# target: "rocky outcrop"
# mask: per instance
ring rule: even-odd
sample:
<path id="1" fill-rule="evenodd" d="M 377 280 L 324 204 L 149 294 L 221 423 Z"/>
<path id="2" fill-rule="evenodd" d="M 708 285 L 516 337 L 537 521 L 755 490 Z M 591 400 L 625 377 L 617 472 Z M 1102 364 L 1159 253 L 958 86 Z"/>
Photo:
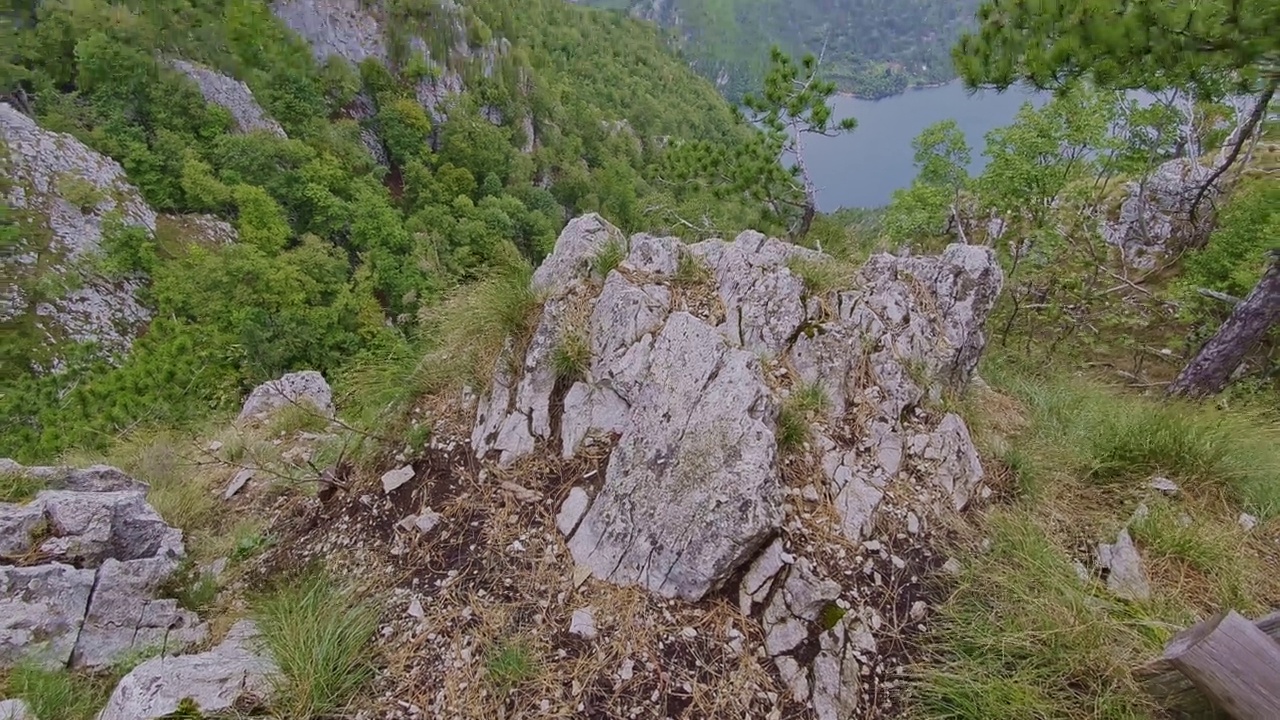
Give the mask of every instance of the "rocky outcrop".
<path id="1" fill-rule="evenodd" d="M 0 256 L 4 274 L 13 281 L 0 290 L 0 321 L 28 320 L 52 347 L 63 341 L 95 343 L 102 354 L 111 357 L 127 350 L 137 333 L 149 319 L 149 312 L 137 301 L 138 281 L 128 279 L 110 281 L 90 271 L 91 261 L 99 252 L 108 218 L 155 232 L 156 216 L 135 187 L 127 181 L 122 167 L 69 135 L 44 131 L 31 119 L 6 103 L 0 103 L 0 141 L 4 146 L 0 162 L 9 181 L 6 201 L 15 212 L 21 231 L 19 243 Z M 35 287 L 60 287 L 59 293 L 32 292 Z"/>
<path id="2" fill-rule="evenodd" d="M 1170 257 L 1185 249 L 1201 246 L 1212 228 L 1211 209 L 1218 188 L 1210 189 L 1201 201 L 1193 221 L 1191 210 L 1197 194 L 1213 173 L 1211 168 L 1181 157 L 1164 163 L 1144 179 L 1127 183 L 1117 217 L 1103 222 L 1101 229 L 1103 239 L 1118 249 L 1126 266 L 1145 271 L 1154 270 L 1163 258 Z"/>
<path id="3" fill-rule="evenodd" d="M 242 621 L 234 625 L 222 643 L 210 651 L 198 654 L 150 659 L 130 671 L 118 684 L 97 720 L 152 720 L 168 716 L 178 710 L 184 698 L 192 700 L 203 714 L 231 711 L 247 700 L 260 700 L 268 697 L 279 670 L 260 647 L 256 627 L 249 621 Z"/>
<path id="4" fill-rule="evenodd" d="M 874 256 L 844 289 L 815 295 L 792 269 L 798 263 L 831 263 L 826 256 L 748 231 L 731 242 L 711 240 L 688 246 L 675 239 L 638 235 L 629 239 L 595 215 L 571 221 L 532 281 L 545 300 L 541 318 L 526 347 L 509 344 L 489 390 L 480 399 L 471 442 L 478 455 L 510 468 L 548 444 L 568 459 L 590 447 L 611 451 L 602 481 L 572 488 L 555 520 L 581 573 L 695 602 L 743 571 L 738 589 L 741 609 L 762 624 L 765 650 L 793 695 L 825 720 L 848 717 L 863 701 L 864 664 L 875 651 L 879 619 L 844 568 L 829 561 L 832 550 L 781 532 L 801 522 L 793 496 L 808 504 L 828 502 L 845 549 L 874 544 L 881 555 L 865 558 L 864 575 L 879 578 L 874 561 L 902 568 L 907 561 L 884 552 L 869 534 L 882 523 L 903 521 L 914 536 L 929 517 L 956 512 L 982 491 L 983 469 L 963 418 L 940 411 L 943 392 L 966 385 L 985 344 L 983 327 L 1003 283 L 1002 273 L 990 249 L 954 244 L 937 257 Z M 796 412 L 789 397 L 816 393 L 825 400 L 808 422 L 808 443 L 779 450 L 780 415 Z M 556 359 L 573 347 L 589 347 L 590 359 L 581 377 L 567 377 Z M 602 277 L 598 260 L 618 251 L 625 259 Z M 792 470 L 811 467 L 800 488 Z"/>
<path id="5" fill-rule="evenodd" d="M 179 608 L 176 600 L 155 598 L 158 590 L 177 567 L 183 554 L 182 531 L 167 525 L 145 500 L 146 487 L 113 468 L 98 466 L 82 471 L 48 468 L 24 468 L 6 462 L 7 472 L 28 472 L 64 489 L 44 490 L 26 504 L 0 504 L 0 665 L 8 666 L 28 658 L 50 667 L 105 667 L 129 652 L 146 650 L 177 651 L 205 637 L 195 615 Z"/>
<path id="6" fill-rule="evenodd" d="M 241 133 L 264 132 L 282 138 L 287 137 L 282 127 L 264 112 L 245 83 L 203 66 L 174 58 L 170 63 L 172 67 L 192 80 L 208 103 L 219 105 L 228 111 L 236 123 L 237 128 Z"/>
<path id="7" fill-rule="evenodd" d="M 262 420 L 278 409 L 288 406 L 302 405 L 331 418 L 334 414 L 331 388 L 321 374 L 315 371 L 302 371 L 287 374 L 278 379 L 264 383 L 255 388 L 246 400 L 238 417 L 238 421 Z"/>

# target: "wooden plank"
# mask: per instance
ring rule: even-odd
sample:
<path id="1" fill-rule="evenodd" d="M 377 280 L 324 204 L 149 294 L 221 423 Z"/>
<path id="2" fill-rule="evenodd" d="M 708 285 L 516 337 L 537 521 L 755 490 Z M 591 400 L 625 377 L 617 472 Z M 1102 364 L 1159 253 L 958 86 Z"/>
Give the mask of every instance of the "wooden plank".
<path id="1" fill-rule="evenodd" d="M 1167 656 L 1159 658 L 1136 669 L 1134 674 L 1141 685 L 1171 717 L 1181 720 L 1226 718 L 1231 717 L 1221 709 L 1214 706 L 1186 675 L 1176 668 Z M 1254 622 L 1254 627 L 1280 644 L 1280 611 L 1276 611 Z"/>

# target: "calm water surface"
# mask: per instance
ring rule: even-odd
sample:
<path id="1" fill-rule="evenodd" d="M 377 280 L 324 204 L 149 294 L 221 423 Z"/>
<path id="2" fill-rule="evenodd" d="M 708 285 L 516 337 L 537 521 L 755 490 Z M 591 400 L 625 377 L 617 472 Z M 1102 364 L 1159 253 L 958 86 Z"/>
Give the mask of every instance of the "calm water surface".
<path id="1" fill-rule="evenodd" d="M 1002 93 L 983 91 L 970 95 L 958 81 L 941 87 L 912 91 L 901 95 L 874 101 L 843 97 L 832 98 L 836 120 L 853 115 L 859 126 L 850 134 L 836 138 L 810 137 L 805 138 L 805 155 L 819 193 L 818 209 L 828 212 L 843 207 L 873 207 L 888 204 L 893 190 L 909 186 L 916 173 L 911 142 L 927 126 L 944 119 L 954 119 L 965 134 L 973 153 L 972 173 L 981 170 L 986 161 L 981 153 L 985 134 L 993 129 L 1010 124 L 1021 105 L 1029 101 L 1038 107 L 1048 100 L 1049 94 L 1017 89 Z"/>

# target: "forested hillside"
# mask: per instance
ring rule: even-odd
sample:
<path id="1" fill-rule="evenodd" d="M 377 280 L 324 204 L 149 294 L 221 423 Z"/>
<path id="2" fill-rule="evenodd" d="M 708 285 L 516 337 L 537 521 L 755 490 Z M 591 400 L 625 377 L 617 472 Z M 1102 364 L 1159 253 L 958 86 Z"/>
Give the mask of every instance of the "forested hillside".
<path id="1" fill-rule="evenodd" d="M 0 436 L 5 454 L 31 460 L 74 446 L 99 446 L 127 427 L 194 420 L 235 401 L 252 385 L 292 368 L 311 367 L 334 375 L 365 357 L 383 357 L 428 332 L 431 310 L 453 287 L 499 268 L 538 262 L 568 216 L 599 209 L 628 229 L 670 226 L 683 203 L 701 212 L 707 205 L 686 191 L 649 185 L 654 154 L 667 139 L 726 138 L 738 123 L 715 89 L 666 52 L 656 29 L 631 19 L 552 0 L 513 3 L 479 0 L 462 7 L 404 0 L 366 9 L 342 0 L 122 3 L 90 2 L 18 3 L 0 26 L 0 97 L 47 131 L 70 134 L 124 167 L 114 191 L 81 172 L 40 179 L 43 158 L 31 156 L 21 179 L 16 155 L 1 189 L 13 202 L 2 210 L 6 289 L 4 361 L 0 376 Z M 139 303 L 130 318 L 115 318 L 109 346 L 101 332 L 74 332 L 55 321 L 65 309 L 85 306 L 85 295 Z M 244 126 L 242 109 L 208 102 L 180 61 L 226 76 L 221 87 L 245 81 L 256 125 Z M 57 231 L 71 204 L 76 224 L 101 231 L 101 241 L 78 249 Z M 233 225 L 238 243 L 204 242 L 191 227 L 214 219 Z M 300 38 L 284 20 L 313 33 L 335 23 L 334 37 Z M 145 315 L 154 318 L 127 354 L 120 351 Z M 121 216 L 122 192 L 143 215 Z M 30 202 L 38 189 L 54 200 L 42 210 Z M 14 113 L 12 142 L 30 135 Z M 759 215 L 744 211 L 735 222 L 745 226 Z"/>
<path id="2" fill-rule="evenodd" d="M 871 99 L 900 93 L 912 86 L 944 82 L 955 77 L 949 52 L 962 29 L 969 27 L 978 4 L 976 0 L 946 2 L 939 0 L 692 0 L 585 0 L 586 4 L 620 9 L 672 29 L 680 39 L 682 50 L 698 70 L 714 80 L 730 98 L 738 99 L 758 86 L 768 66 L 770 45 L 777 44 L 790 54 L 821 53 L 825 75 L 837 82 L 840 90 Z"/>

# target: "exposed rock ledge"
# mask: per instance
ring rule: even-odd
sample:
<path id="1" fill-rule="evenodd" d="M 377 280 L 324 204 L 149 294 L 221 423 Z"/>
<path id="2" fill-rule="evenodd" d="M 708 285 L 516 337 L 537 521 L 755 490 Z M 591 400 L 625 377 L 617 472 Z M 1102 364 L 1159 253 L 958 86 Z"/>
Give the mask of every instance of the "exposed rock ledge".
<path id="1" fill-rule="evenodd" d="M 983 325 L 1002 286 L 1002 273 L 990 249 L 954 244 L 937 257 L 874 256 L 845 289 L 815 296 L 790 266 L 831 261 L 823 255 L 748 231 L 731 242 L 711 240 L 688 246 L 675 239 L 638 235 L 628 239 L 595 214 L 571 221 L 533 280 L 546 299 L 540 321 L 526 349 L 509 349 L 478 409 L 471 442 L 478 455 L 510 467 L 545 444 L 570 457 L 590 443 L 613 448 L 601 486 L 574 488 L 557 519 L 576 563 L 597 578 L 691 601 L 704 598 L 746 567 L 738 592 L 743 610 L 762 622 L 767 652 L 797 700 L 808 703 L 820 719 L 846 717 L 860 704 L 859 660 L 875 650 L 870 609 L 842 605 L 831 611 L 850 575 L 780 533 L 795 523 L 792 493 L 829 501 L 844 540 L 856 546 L 880 523 L 906 517 L 907 525 L 963 508 L 981 488 L 983 470 L 963 419 L 938 410 L 943 392 L 966 384 L 984 347 Z M 779 415 L 791 393 L 820 388 L 827 405 L 804 448 L 785 459 L 778 449 Z M 557 377 L 555 357 L 574 343 L 590 347 L 590 364 L 582 378 Z M 608 243 L 622 243 L 627 258 L 604 278 L 594 275 L 593 261 Z M 691 282 L 698 264 L 707 277 Z"/>
<path id="2" fill-rule="evenodd" d="M 49 667 L 104 667 L 135 651 L 177 652 L 205 637 L 206 630 L 193 613 L 179 608 L 176 600 L 155 598 L 158 590 L 176 568 L 184 552 L 181 531 L 166 524 L 145 499 L 147 487 L 114 468 L 99 465 L 83 470 L 37 467 L 25 468 L 5 459 L 0 465 L 0 472 L 30 474 L 43 480 L 50 487 L 25 504 L 0 503 L 0 668 L 28 658 Z"/>

